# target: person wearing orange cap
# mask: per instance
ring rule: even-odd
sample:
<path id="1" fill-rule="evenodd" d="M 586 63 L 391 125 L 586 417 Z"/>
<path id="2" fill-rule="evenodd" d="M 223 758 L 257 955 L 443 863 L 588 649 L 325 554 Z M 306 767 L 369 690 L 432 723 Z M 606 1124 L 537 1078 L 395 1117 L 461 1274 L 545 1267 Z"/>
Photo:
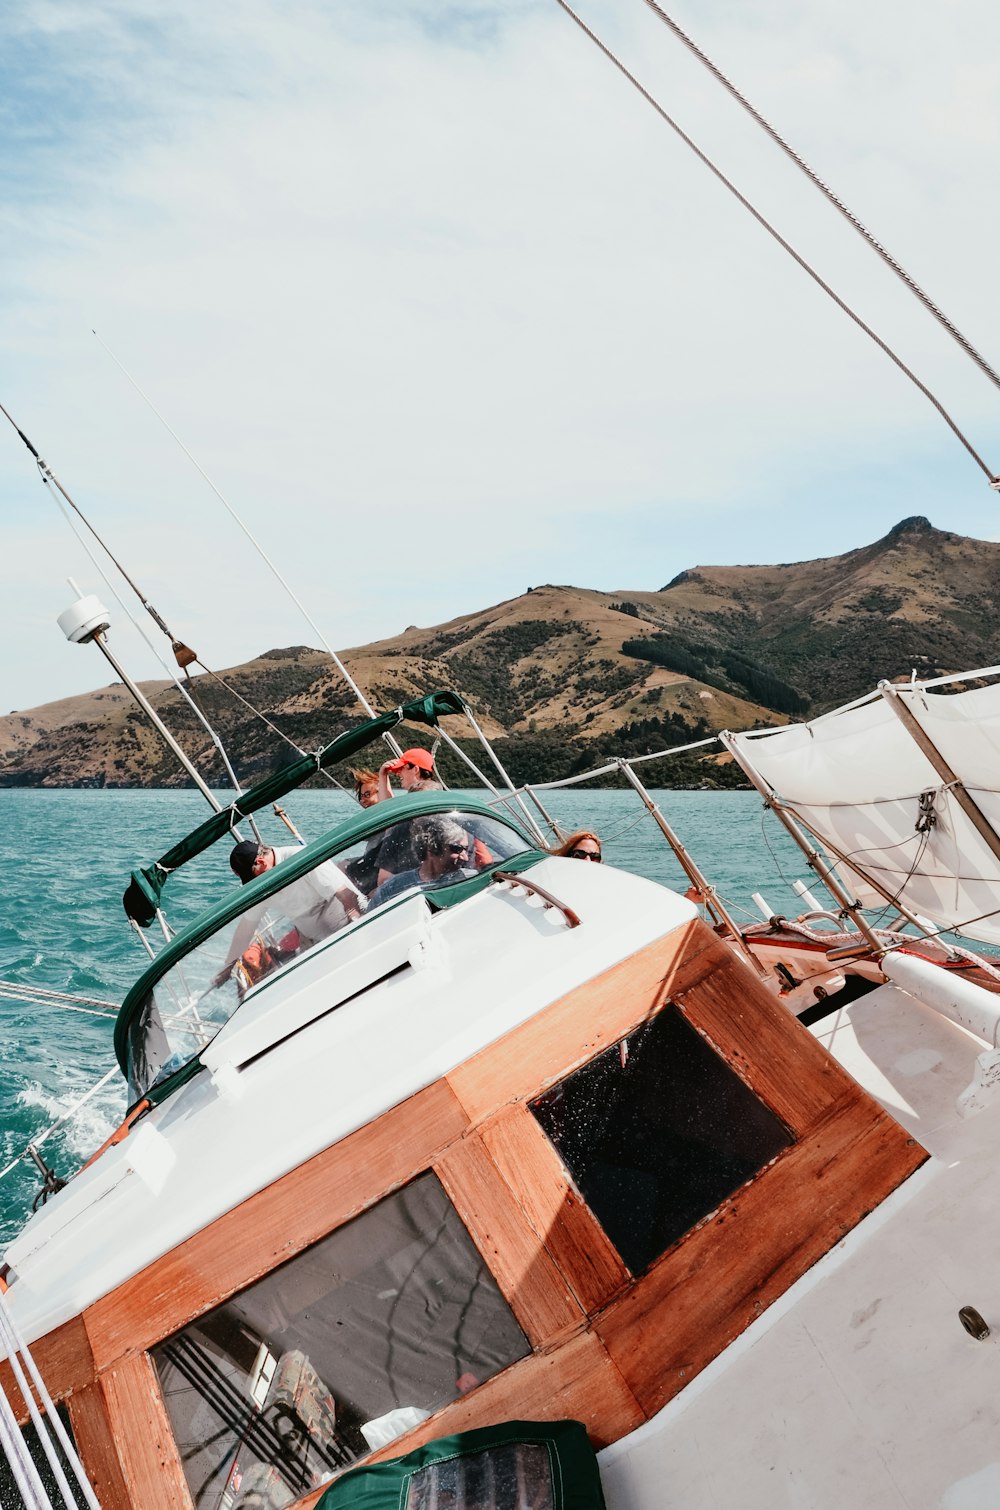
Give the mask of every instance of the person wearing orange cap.
<path id="1" fill-rule="evenodd" d="M 394 796 L 389 775 L 398 775 L 404 794 L 416 794 L 442 790 L 442 786 L 434 774 L 434 761 L 431 752 L 421 747 L 415 747 L 404 751 L 399 758 L 384 762 L 379 769 L 379 802 Z M 419 861 L 412 839 L 409 822 L 399 824 L 387 832 L 379 848 L 377 885 L 383 885 L 391 876 L 412 869 Z"/>
<path id="2" fill-rule="evenodd" d="M 393 796 L 389 775 L 398 775 L 403 792 L 409 793 L 441 790 L 441 784 L 434 775 L 434 761 L 431 752 L 421 747 L 407 749 L 399 758 L 384 762 L 379 769 L 379 802 Z"/>

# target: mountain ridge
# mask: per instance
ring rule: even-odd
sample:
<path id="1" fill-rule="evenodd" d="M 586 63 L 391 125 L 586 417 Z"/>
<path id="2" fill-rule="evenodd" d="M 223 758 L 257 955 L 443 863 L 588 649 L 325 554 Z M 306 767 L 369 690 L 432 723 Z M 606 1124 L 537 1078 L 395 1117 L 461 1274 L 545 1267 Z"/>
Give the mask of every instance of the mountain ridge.
<path id="1" fill-rule="evenodd" d="M 451 686 L 468 699 L 483 727 L 524 775 L 547 780 L 619 755 L 645 753 L 729 727 L 741 728 L 817 711 L 866 692 L 882 677 L 943 674 L 1000 660 L 1000 546 L 938 529 L 923 516 L 910 516 L 878 540 L 835 556 L 788 564 L 686 567 L 657 591 L 596 589 L 545 583 L 488 607 L 347 650 L 341 656 L 375 708 L 391 707 L 432 687 Z M 290 747 L 313 750 L 361 715 L 327 654 L 300 645 L 270 649 L 218 676 L 200 674 L 192 684 L 235 759 L 241 782 L 247 785 L 290 758 Z M 0 718 L 0 785 L 188 785 L 120 683 Z M 144 692 L 209 780 L 224 782 L 217 751 L 169 681 L 142 683 Z M 685 785 L 732 780 L 713 757 L 684 769 Z M 287 742 L 255 723 L 222 683 L 265 713 Z"/>

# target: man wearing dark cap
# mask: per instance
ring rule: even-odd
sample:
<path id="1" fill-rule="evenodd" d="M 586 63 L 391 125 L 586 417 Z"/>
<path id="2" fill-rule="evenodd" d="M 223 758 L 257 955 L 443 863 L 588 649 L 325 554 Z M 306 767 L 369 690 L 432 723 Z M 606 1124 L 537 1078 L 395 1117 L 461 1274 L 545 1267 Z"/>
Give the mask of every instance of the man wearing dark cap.
<path id="1" fill-rule="evenodd" d="M 363 895 L 341 870 L 329 860 L 319 864 L 281 892 L 282 909 L 295 921 L 303 937 L 313 942 L 335 930 L 325 925 L 325 915 L 333 900 L 342 908 L 347 920 L 355 920 L 366 907 Z M 230 854 L 230 866 L 244 885 L 282 861 L 301 852 L 300 846 L 271 847 L 252 841 L 240 841 Z M 315 920 L 317 927 L 310 927 L 310 920 Z"/>
<path id="2" fill-rule="evenodd" d="M 240 994 L 286 958 L 318 943 L 361 916 L 368 905 L 362 894 L 335 864 L 324 861 L 239 917 L 221 970 L 212 982 L 217 987 L 225 984 L 238 962 L 242 969 Z M 230 853 L 230 867 L 245 885 L 292 855 L 302 855 L 297 843 L 279 850 L 253 840 L 242 840 Z M 285 932 L 275 941 L 263 938 L 276 920 Z"/>

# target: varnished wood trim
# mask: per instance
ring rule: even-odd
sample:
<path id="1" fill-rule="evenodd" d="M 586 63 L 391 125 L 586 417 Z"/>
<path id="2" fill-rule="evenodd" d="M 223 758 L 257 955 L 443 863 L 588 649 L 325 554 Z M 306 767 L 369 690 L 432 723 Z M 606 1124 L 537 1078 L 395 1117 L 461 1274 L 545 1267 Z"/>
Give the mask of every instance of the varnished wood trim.
<path id="1" fill-rule="evenodd" d="M 55 1398 L 60 1398 L 90 1382 L 94 1376 L 94 1363 L 83 1318 L 77 1316 L 30 1345 L 32 1355 L 49 1392 Z M 0 1384 L 10 1401 L 19 1422 L 23 1424 L 29 1417 L 9 1363 L 0 1361 Z"/>
<path id="2" fill-rule="evenodd" d="M 631 1278 L 625 1264 L 568 1175 L 556 1151 L 525 1103 L 514 1103 L 481 1125 L 480 1135 L 492 1159 L 522 1207 L 536 1235 L 536 1241 L 545 1247 L 571 1288 L 584 1312 L 590 1313 L 605 1305 Z"/>
<path id="3" fill-rule="evenodd" d="M 112 1427 L 109 1441 L 100 1450 L 109 1483 L 113 1483 L 113 1458 L 116 1462 L 128 1510 L 153 1510 L 194 1510 L 167 1412 L 163 1404 L 154 1365 L 147 1355 L 139 1354 L 106 1372 L 94 1387 L 102 1397 L 106 1423 Z M 91 1416 L 91 1425 L 97 1422 L 96 1409 Z M 110 1509 L 102 1499 L 102 1510 Z"/>
<path id="4" fill-rule="evenodd" d="M 74 1441 L 83 1467 L 103 1510 L 134 1510 L 115 1446 L 113 1424 L 109 1417 L 107 1402 L 101 1386 L 95 1383 L 69 1397 L 67 1404 Z"/>
<path id="5" fill-rule="evenodd" d="M 724 1203 L 711 1217 L 681 1240 L 629 1293 L 595 1320 L 595 1328 L 649 1416 L 659 1409 L 928 1157 L 925 1151 L 857 1088 L 805 1138 L 779 1156 L 772 1167 Z M 652 1311 L 659 1312 L 659 1325 L 649 1325 Z"/>
<path id="6" fill-rule="evenodd" d="M 97 1369 L 104 1369 L 126 1354 L 150 1347 L 261 1277 L 429 1166 L 437 1153 L 462 1133 L 467 1121 L 446 1084 L 441 1080 L 313 1158 L 199 1232 L 89 1308 L 84 1317 Z"/>
<path id="7" fill-rule="evenodd" d="M 693 920 L 577 988 L 459 1066 L 446 1077 L 471 1122 L 475 1123 L 508 1101 L 532 1097 L 608 1048 L 646 1017 L 658 1010 L 672 994 L 689 988 L 715 965 L 715 950 L 722 947 L 701 920 Z"/>
<path id="8" fill-rule="evenodd" d="M 709 1043 L 793 1131 L 810 1126 L 856 1084 L 853 1080 L 727 947 L 716 939 L 713 943 L 714 969 L 695 984 L 674 994 L 672 999 Z"/>
<path id="9" fill-rule="evenodd" d="M 533 1348 L 537 1348 L 584 1326 L 584 1312 L 488 1154 L 481 1140 L 475 1134 L 454 1144 L 435 1165 L 436 1172 Z"/>

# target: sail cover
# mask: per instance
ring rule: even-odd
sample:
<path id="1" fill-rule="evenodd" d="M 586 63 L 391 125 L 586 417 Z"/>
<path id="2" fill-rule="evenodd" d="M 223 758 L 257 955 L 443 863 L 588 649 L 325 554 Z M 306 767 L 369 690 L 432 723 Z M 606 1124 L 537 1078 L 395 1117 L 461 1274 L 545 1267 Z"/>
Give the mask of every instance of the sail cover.
<path id="1" fill-rule="evenodd" d="M 1000 813 L 1000 682 L 956 691 L 957 678 L 882 688 L 870 698 L 804 724 L 733 736 L 727 741 L 783 804 L 825 847 L 841 880 L 863 905 L 885 905 L 885 892 L 932 922 L 980 941 L 1000 944 Z M 992 833 L 993 848 L 961 806 L 959 798 L 963 789 Z M 920 726 L 912 731 L 893 706 L 896 701 Z M 962 678 L 999 676 L 998 667 Z"/>

